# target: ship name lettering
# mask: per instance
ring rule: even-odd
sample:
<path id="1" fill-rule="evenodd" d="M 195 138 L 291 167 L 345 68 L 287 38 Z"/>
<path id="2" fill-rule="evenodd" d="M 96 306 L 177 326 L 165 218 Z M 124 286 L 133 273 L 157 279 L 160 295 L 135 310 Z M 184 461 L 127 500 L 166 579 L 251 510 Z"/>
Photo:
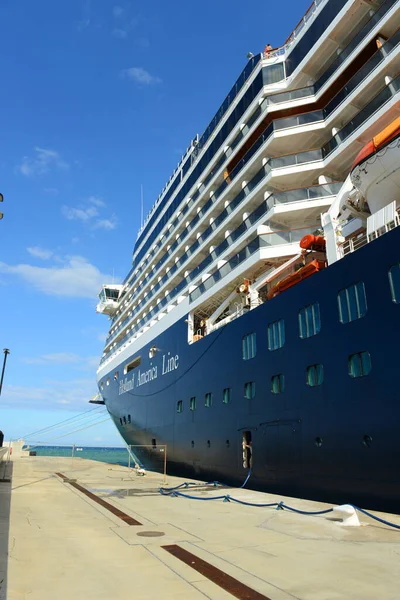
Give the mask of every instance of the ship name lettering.
<path id="1" fill-rule="evenodd" d="M 134 388 L 134 375 L 133 373 L 132 379 L 128 380 L 125 376 L 125 379 L 121 380 L 120 379 L 119 388 L 119 395 L 131 390 Z"/>
<path id="2" fill-rule="evenodd" d="M 138 371 L 137 378 L 137 387 L 147 383 L 157 378 L 158 375 L 157 366 L 154 366 L 149 369 L 143 372 L 140 372 L 140 368 Z"/>
<path id="3" fill-rule="evenodd" d="M 163 355 L 162 362 L 162 375 L 163 375 L 179 368 L 179 355 L 172 356 L 171 357 L 169 352 L 168 355 Z"/>

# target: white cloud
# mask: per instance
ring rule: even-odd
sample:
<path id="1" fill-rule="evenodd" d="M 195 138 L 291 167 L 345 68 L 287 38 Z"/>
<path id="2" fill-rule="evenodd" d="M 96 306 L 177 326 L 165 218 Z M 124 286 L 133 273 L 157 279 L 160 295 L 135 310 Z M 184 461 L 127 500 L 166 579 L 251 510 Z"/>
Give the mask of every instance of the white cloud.
<path id="1" fill-rule="evenodd" d="M 91 219 L 99 214 L 97 209 L 94 207 L 89 207 L 85 209 L 69 207 L 64 205 L 62 208 L 62 212 L 65 217 L 69 220 L 77 220 L 85 222 Z"/>
<path id="2" fill-rule="evenodd" d="M 86 379 L 82 379 L 70 380 L 66 382 L 62 381 L 51 381 L 42 386 L 5 385 L 3 389 L 2 400 L 5 406 L 16 408 L 22 408 L 22 407 L 42 409 L 67 408 L 72 411 L 77 409 L 86 410 L 90 409 L 89 401 L 97 392 L 94 376 Z M 103 415 L 103 419 L 107 416 L 103 408 L 99 408 L 99 411 L 93 411 L 88 418 L 88 422 L 96 421 L 96 414 Z M 65 426 L 71 430 L 75 428 L 70 424 Z M 56 435 L 62 435 L 61 431 Z"/>
<path id="3" fill-rule="evenodd" d="M 100 198 L 95 196 L 91 196 L 87 199 L 88 207 L 76 207 L 62 206 L 62 213 L 65 218 L 69 220 L 75 220 L 90 224 L 92 229 L 114 230 L 117 226 L 117 219 L 115 214 L 108 218 L 100 218 L 99 211 L 98 209 L 106 207 L 106 203 Z"/>
<path id="4" fill-rule="evenodd" d="M 126 30 L 119 28 L 114 28 L 112 32 L 112 35 L 117 38 L 121 39 L 125 39 L 128 37 L 128 33 Z"/>
<path id="5" fill-rule="evenodd" d="M 27 177 L 37 175 L 42 175 L 47 173 L 53 168 L 64 170 L 69 169 L 69 164 L 65 161 L 62 158 L 58 152 L 54 150 L 37 147 L 34 147 L 35 153 L 33 157 L 29 157 L 25 156 L 20 164 L 16 168 L 20 173 Z"/>
<path id="6" fill-rule="evenodd" d="M 110 219 L 97 219 L 93 225 L 93 229 L 95 229 L 114 230 L 117 226 L 117 220 L 115 216 L 116 215 L 112 215 Z"/>
<path id="7" fill-rule="evenodd" d="M 25 364 L 44 365 L 67 364 L 79 370 L 87 370 L 94 371 L 97 367 L 99 363 L 99 357 L 95 356 L 83 357 L 71 352 L 56 352 L 32 357 L 25 357 L 21 359 Z"/>
<path id="8" fill-rule="evenodd" d="M 43 260 L 48 260 L 53 256 L 53 252 L 51 250 L 47 250 L 38 246 L 34 246 L 36 247 L 28 247 L 27 249 L 28 253 L 35 257 L 39 258 Z"/>
<path id="9" fill-rule="evenodd" d="M 118 18 L 122 16 L 124 12 L 123 8 L 120 6 L 117 5 L 113 7 L 113 16 L 116 18 Z"/>
<path id="10" fill-rule="evenodd" d="M 147 37 L 138 37 L 135 41 L 136 45 L 143 49 L 146 49 L 150 47 L 150 43 Z"/>
<path id="11" fill-rule="evenodd" d="M 80 32 L 84 31 L 85 29 L 89 27 L 91 22 L 90 19 L 85 19 L 83 20 L 78 22 L 77 27 L 77 31 Z"/>
<path id="12" fill-rule="evenodd" d="M 52 296 L 95 299 L 98 292 L 104 282 L 111 279 L 112 277 L 101 273 L 98 268 L 91 264 L 84 257 L 76 256 L 65 257 L 63 266 L 40 267 L 27 264 L 19 264 L 14 266 L 3 263 L 0 263 L 0 270 L 7 275 L 15 275 L 39 291 Z"/>
<path id="13" fill-rule="evenodd" d="M 21 360 L 27 364 L 66 364 L 75 363 L 79 361 L 79 356 L 73 353 L 61 352 L 57 353 L 43 355 L 36 357 L 26 357 Z"/>
<path id="14" fill-rule="evenodd" d="M 144 85 L 150 85 L 159 84 L 163 82 L 159 77 L 151 75 L 148 71 L 140 67 L 130 67 L 132 68 L 125 69 L 121 72 L 121 76 L 129 79 L 139 84 Z"/>
<path id="15" fill-rule="evenodd" d="M 91 196 L 88 198 L 88 202 L 98 207 L 105 207 L 106 205 L 106 204 L 102 199 L 95 196 Z"/>

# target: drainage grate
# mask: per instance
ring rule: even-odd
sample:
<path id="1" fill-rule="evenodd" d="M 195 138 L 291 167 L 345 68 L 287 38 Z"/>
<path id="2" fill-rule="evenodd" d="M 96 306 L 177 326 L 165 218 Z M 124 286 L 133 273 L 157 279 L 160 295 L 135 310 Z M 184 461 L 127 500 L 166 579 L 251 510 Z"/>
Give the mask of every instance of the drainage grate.
<path id="1" fill-rule="evenodd" d="M 143 537 L 157 537 L 164 536 L 165 534 L 164 532 L 150 531 L 144 531 L 142 532 L 138 532 L 137 535 Z"/>

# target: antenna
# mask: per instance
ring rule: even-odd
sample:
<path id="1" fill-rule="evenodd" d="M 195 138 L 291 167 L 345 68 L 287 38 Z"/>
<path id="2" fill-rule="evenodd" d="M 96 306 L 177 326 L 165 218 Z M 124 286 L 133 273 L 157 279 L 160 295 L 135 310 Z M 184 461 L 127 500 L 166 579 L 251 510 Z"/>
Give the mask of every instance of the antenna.
<path id="1" fill-rule="evenodd" d="M 141 183 L 141 230 L 143 227 L 143 186 Z"/>

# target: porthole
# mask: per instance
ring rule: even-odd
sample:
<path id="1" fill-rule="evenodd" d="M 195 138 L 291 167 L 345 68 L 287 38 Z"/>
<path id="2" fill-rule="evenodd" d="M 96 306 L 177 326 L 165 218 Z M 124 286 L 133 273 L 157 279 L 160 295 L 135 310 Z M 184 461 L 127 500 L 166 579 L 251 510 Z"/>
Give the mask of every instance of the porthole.
<path id="1" fill-rule="evenodd" d="M 154 344 L 149 350 L 149 358 L 151 359 L 155 357 L 157 350 L 156 346 Z"/>
<path id="2" fill-rule="evenodd" d="M 230 448 L 230 441 L 228 440 L 226 440 L 226 448 Z"/>
<path id="3" fill-rule="evenodd" d="M 191 447 L 194 448 L 195 443 L 194 442 L 192 439 L 191 443 Z"/>
<path id="4" fill-rule="evenodd" d="M 207 440 L 207 447 L 210 448 L 211 446 L 211 444 L 210 440 Z"/>
<path id="5" fill-rule="evenodd" d="M 125 415 L 123 418 L 124 425 L 126 425 L 127 421 Z"/>
<path id="6" fill-rule="evenodd" d="M 316 437 L 314 441 L 316 446 L 321 448 L 323 441 L 321 437 Z"/>
<path id="7" fill-rule="evenodd" d="M 154 450 L 156 447 L 156 440 L 154 437 L 152 440 L 152 446 Z"/>

